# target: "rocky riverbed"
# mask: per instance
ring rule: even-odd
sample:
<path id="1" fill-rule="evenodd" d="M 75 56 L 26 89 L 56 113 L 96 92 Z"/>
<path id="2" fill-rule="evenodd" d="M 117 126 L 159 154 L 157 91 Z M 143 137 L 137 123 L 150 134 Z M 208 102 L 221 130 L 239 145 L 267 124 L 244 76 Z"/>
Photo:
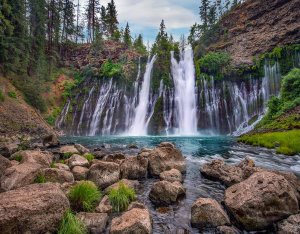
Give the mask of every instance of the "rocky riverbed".
<path id="1" fill-rule="evenodd" d="M 270 233 L 299 233 L 300 219 L 299 209 L 300 195 L 300 181 L 294 173 L 276 170 L 266 164 L 268 169 L 260 167 L 261 161 L 257 159 L 259 166 L 255 166 L 256 162 L 255 157 L 246 157 L 246 152 L 235 164 L 227 163 L 233 153 L 237 154 L 237 150 L 231 152 L 236 146 L 232 146 L 222 152 L 222 157 L 213 156 L 208 159 L 193 157 L 186 154 L 182 142 L 175 140 L 178 149 L 171 143 L 159 143 L 162 139 L 156 139 L 151 143 L 157 147 L 141 148 L 141 142 L 130 140 L 133 144 L 83 144 L 60 144 L 56 138 L 50 138 L 44 141 L 44 146 L 35 144 L 32 149 L 18 151 L 13 149 L 0 158 L 0 228 L 4 233 L 45 232 L 53 232 L 60 224 L 66 210 L 70 208 L 67 192 L 81 180 L 89 180 L 95 183 L 105 194 L 112 187 L 117 187 L 120 180 L 126 185 L 135 189 L 137 197 L 136 201 L 131 203 L 127 211 L 120 214 L 112 212 L 110 201 L 107 196 L 103 197 L 96 209 L 91 213 L 81 212 L 76 215 L 83 220 L 92 233 L 124 233 L 128 232 L 145 233 L 236 233 L 266 230 Z M 50 182 L 39 184 L 35 183 L 37 177 L 40 173 Z M 96 157 L 89 162 L 84 156 L 91 153 Z M 230 140 L 223 145 L 231 145 Z M 221 147 L 215 143 L 214 148 Z M 288 157 L 284 160 L 288 164 Z M 196 141 L 191 139 L 187 142 Z"/>

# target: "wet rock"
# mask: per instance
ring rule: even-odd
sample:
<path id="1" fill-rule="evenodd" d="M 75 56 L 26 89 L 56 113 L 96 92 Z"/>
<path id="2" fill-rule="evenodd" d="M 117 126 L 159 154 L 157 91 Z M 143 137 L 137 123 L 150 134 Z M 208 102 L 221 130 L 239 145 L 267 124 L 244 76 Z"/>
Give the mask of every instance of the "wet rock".
<path id="1" fill-rule="evenodd" d="M 117 153 L 113 154 L 110 154 L 104 157 L 103 160 L 104 161 L 109 162 L 113 162 L 119 164 L 121 164 L 126 157 L 125 156 L 123 153 Z"/>
<path id="2" fill-rule="evenodd" d="M 11 159 L 15 159 L 13 158 L 17 156 L 22 156 L 21 164 L 24 163 L 35 163 L 39 164 L 44 167 L 50 167 L 52 163 L 54 156 L 51 152 L 46 151 L 34 150 L 24 150 L 14 153 L 11 157 Z"/>
<path id="3" fill-rule="evenodd" d="M 51 147 L 54 146 L 58 146 L 60 143 L 57 137 L 57 136 L 54 135 L 54 134 L 50 134 L 52 135 L 49 135 L 43 138 L 43 146 L 47 146 L 47 145 Z"/>
<path id="4" fill-rule="evenodd" d="M 236 231 L 233 227 L 225 226 L 220 226 L 218 227 L 217 228 L 217 234 L 235 234 L 240 233 Z"/>
<path id="5" fill-rule="evenodd" d="M 139 155 L 144 157 L 148 157 L 150 153 L 152 150 L 153 149 L 143 148 L 142 148 L 138 154 Z"/>
<path id="6" fill-rule="evenodd" d="M 83 146 L 79 144 L 75 144 L 74 147 L 78 150 L 80 154 L 90 153 L 90 151 L 86 148 Z"/>
<path id="7" fill-rule="evenodd" d="M 203 228 L 206 227 L 217 227 L 223 225 L 230 224 L 230 221 L 227 215 L 223 210 L 216 200 L 215 200 L 208 198 L 200 198 L 192 205 L 191 212 L 191 223 L 193 227 Z"/>
<path id="8" fill-rule="evenodd" d="M 122 162 L 120 166 L 121 178 L 134 179 L 138 179 L 145 178 L 147 173 L 148 163 L 148 159 L 138 155 L 139 156 L 134 156 L 126 157 L 126 159 Z"/>
<path id="9" fill-rule="evenodd" d="M 150 213 L 149 213 L 148 209 L 142 209 L 134 208 L 126 212 L 120 217 L 113 218 L 111 224 L 110 230 L 110 234 L 136 233 L 151 234 L 153 233 L 152 224 L 153 226 L 152 217 Z"/>
<path id="10" fill-rule="evenodd" d="M 46 181 L 56 182 L 61 184 L 67 182 L 74 182 L 74 178 L 72 173 L 68 171 L 62 170 L 55 168 L 47 168 L 42 170 L 41 174 L 42 173 L 46 179 Z"/>
<path id="11" fill-rule="evenodd" d="M 73 154 L 68 160 L 69 167 L 72 169 L 73 167 L 78 166 L 85 167 L 89 167 L 89 163 L 87 159 L 77 154 Z"/>
<path id="12" fill-rule="evenodd" d="M 93 154 L 96 160 L 97 159 L 103 159 L 103 157 L 107 154 L 102 151 L 96 151 L 94 152 L 93 153 Z"/>
<path id="13" fill-rule="evenodd" d="M 247 180 L 229 187 L 225 192 L 225 205 L 228 210 L 243 227 L 248 231 L 264 229 L 266 228 L 274 222 L 278 221 L 298 212 L 298 202 L 294 190 L 289 183 L 283 176 L 272 173 L 272 172 L 265 171 L 263 172 L 257 172 L 250 176 Z"/>
<path id="14" fill-rule="evenodd" d="M 72 172 L 74 176 L 75 180 L 86 180 L 89 169 L 85 167 L 78 166 L 74 166 L 76 167 L 73 167 Z"/>
<path id="15" fill-rule="evenodd" d="M 111 147 L 111 145 L 109 144 L 103 143 L 101 147 L 105 149 L 110 149 Z"/>
<path id="16" fill-rule="evenodd" d="M 101 233 L 104 231 L 107 224 L 108 219 L 108 215 L 105 213 L 91 213 L 81 212 L 77 214 L 78 218 L 82 220 L 89 231 L 89 232 L 93 234 L 96 233 Z"/>
<path id="17" fill-rule="evenodd" d="M 298 215 L 292 215 L 290 216 L 286 219 L 278 223 L 278 234 L 291 234 L 300 233 L 300 214 L 296 214 Z"/>
<path id="18" fill-rule="evenodd" d="M 109 198 L 106 194 L 102 199 L 100 203 L 96 208 L 95 211 L 99 213 L 106 213 L 111 214 L 112 212 L 112 207 L 110 203 Z"/>
<path id="19" fill-rule="evenodd" d="M 118 181 L 120 177 L 120 174 L 119 165 L 115 163 L 111 162 L 104 162 L 100 161 L 100 162 L 95 164 L 90 167 L 88 174 L 88 179 L 94 182 L 99 188 L 103 189 Z"/>
<path id="20" fill-rule="evenodd" d="M 128 187 L 132 189 L 134 189 L 138 184 L 139 186 L 139 182 L 136 180 L 131 180 L 123 179 L 118 182 L 111 185 L 105 189 L 105 192 L 108 193 L 110 189 L 115 188 L 113 189 L 118 189 L 120 183 L 122 183 Z"/>
<path id="21" fill-rule="evenodd" d="M 74 145 L 67 145 L 62 147 L 61 147 L 59 151 L 60 154 L 63 155 L 67 153 L 71 153 L 78 154 L 79 152 L 75 147 Z"/>
<path id="22" fill-rule="evenodd" d="M 172 170 L 162 172 L 159 176 L 160 176 L 160 180 L 165 180 L 170 182 L 174 182 L 176 181 L 181 183 L 182 181 L 183 183 L 183 178 L 181 172 L 179 170 L 175 169 L 170 169 Z"/>
<path id="23" fill-rule="evenodd" d="M 159 176 L 160 173 L 164 171 L 174 169 L 172 168 L 178 169 L 181 173 L 185 173 L 186 171 L 186 165 L 184 161 L 184 159 L 181 152 L 177 149 L 175 147 L 173 144 L 166 142 L 162 143 L 160 143 L 158 147 L 154 150 L 150 151 L 150 153 L 148 157 L 149 161 L 149 171 L 152 176 Z"/>
<path id="24" fill-rule="evenodd" d="M 2 175 L 6 169 L 12 166 L 12 165 L 11 161 L 1 155 L 0 156 L 0 179 Z"/>
<path id="25" fill-rule="evenodd" d="M 61 170 L 70 171 L 70 169 L 68 165 L 61 163 L 55 163 L 54 165 L 59 169 Z"/>
<path id="26" fill-rule="evenodd" d="M 178 182 L 173 182 L 173 183 L 166 181 L 158 181 L 160 182 L 155 182 L 152 186 L 149 196 L 150 200 L 156 205 L 168 205 L 173 203 L 177 201 L 178 198 L 185 195 L 186 190 L 183 186 L 183 185 Z"/>
<path id="27" fill-rule="evenodd" d="M 60 225 L 66 211 L 69 207 L 69 201 L 60 189 L 52 183 L 46 183 L 42 184 L 33 184 L 14 190 L 6 192 L 0 194 L 0 229 L 2 233 L 41 233 L 54 232 L 56 228 Z"/>
<path id="28" fill-rule="evenodd" d="M 138 147 L 134 144 L 130 144 L 128 147 L 128 148 L 133 149 L 138 149 Z"/>
<path id="29" fill-rule="evenodd" d="M 135 209 L 133 208 L 143 209 L 147 209 L 147 208 L 143 203 L 137 202 L 131 202 L 129 206 L 128 205 L 128 210 Z"/>

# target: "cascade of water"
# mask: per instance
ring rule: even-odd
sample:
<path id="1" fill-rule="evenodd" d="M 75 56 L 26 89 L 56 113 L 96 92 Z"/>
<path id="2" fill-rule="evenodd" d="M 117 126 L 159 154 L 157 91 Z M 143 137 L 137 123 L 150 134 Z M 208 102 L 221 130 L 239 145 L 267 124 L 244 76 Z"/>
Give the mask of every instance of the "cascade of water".
<path id="1" fill-rule="evenodd" d="M 179 134 L 182 135 L 195 135 L 197 132 L 196 104 L 195 85 L 195 74 L 193 58 L 193 52 L 191 49 L 187 49 L 181 53 L 179 64 L 174 57 L 174 52 L 171 53 L 171 70 L 174 81 L 175 87 L 175 97 L 176 113 L 178 122 Z"/>
<path id="2" fill-rule="evenodd" d="M 148 63 L 147 63 L 143 81 L 141 89 L 139 95 L 139 103 L 135 110 L 135 116 L 131 126 L 129 130 L 128 135 L 135 136 L 147 135 L 147 123 L 146 119 L 147 111 L 149 103 L 150 83 L 152 70 L 154 63 L 156 59 L 156 55 L 154 55 L 150 62 L 148 58 Z"/>
<path id="3" fill-rule="evenodd" d="M 65 120 L 69 110 L 70 105 L 70 101 L 68 101 L 65 105 L 60 116 L 60 118 L 57 124 L 56 124 L 58 128 L 62 128 L 61 127 Z"/>

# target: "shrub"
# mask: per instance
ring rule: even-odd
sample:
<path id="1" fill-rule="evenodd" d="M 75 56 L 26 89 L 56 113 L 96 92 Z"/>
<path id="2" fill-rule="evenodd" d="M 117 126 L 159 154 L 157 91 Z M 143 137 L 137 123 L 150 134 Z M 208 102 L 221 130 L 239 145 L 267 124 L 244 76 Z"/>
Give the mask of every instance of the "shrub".
<path id="1" fill-rule="evenodd" d="M 88 154 L 84 156 L 88 161 L 89 162 L 91 162 L 94 158 L 94 156 L 92 154 Z"/>
<path id="2" fill-rule="evenodd" d="M 16 93 L 12 91 L 10 91 L 9 93 L 8 91 L 8 96 L 12 98 L 17 98 Z"/>
<path id="3" fill-rule="evenodd" d="M 114 63 L 111 61 L 107 61 L 107 62 L 103 64 L 102 69 L 103 73 L 102 71 L 102 76 L 107 77 L 123 76 L 122 75 L 122 64 L 118 63 Z"/>
<path id="4" fill-rule="evenodd" d="M 19 162 L 23 159 L 23 156 L 21 155 L 17 155 L 19 154 L 15 155 L 14 154 L 13 159 Z"/>
<path id="5" fill-rule="evenodd" d="M 42 173 L 38 173 L 34 181 L 34 183 L 46 183 L 47 182 L 45 177 Z"/>
<path id="6" fill-rule="evenodd" d="M 51 126 L 55 126 L 56 118 L 53 116 L 51 115 L 49 116 L 45 118 L 44 118 L 47 123 Z"/>
<path id="7" fill-rule="evenodd" d="M 68 153 L 64 153 L 63 158 L 66 159 L 70 158 L 73 154 L 76 154 L 72 152 L 66 152 Z"/>
<path id="8" fill-rule="evenodd" d="M 81 182 L 72 188 L 70 192 L 69 197 L 71 205 L 72 208 L 77 211 L 83 211 L 81 210 L 88 211 L 93 211 L 97 204 L 97 202 L 101 197 L 101 193 L 93 182 L 87 181 L 81 181 Z"/>
<path id="9" fill-rule="evenodd" d="M 83 234 L 87 233 L 87 229 L 84 223 L 75 215 L 69 210 L 67 210 L 64 218 L 60 226 L 57 231 L 58 234 Z"/>
<path id="10" fill-rule="evenodd" d="M 129 188 L 128 186 L 123 183 L 120 182 L 118 188 L 119 189 L 113 189 L 115 188 L 110 189 L 108 197 L 112 205 L 114 210 L 118 212 L 122 211 L 126 209 L 130 203 L 130 202 L 136 198 L 134 190 Z"/>
<path id="11" fill-rule="evenodd" d="M 5 97 L 1 89 L 0 91 L 0 101 L 3 101 L 1 102 L 5 101 Z"/>
<path id="12" fill-rule="evenodd" d="M 55 166 L 54 162 L 52 162 L 50 167 L 53 168 L 57 168 L 59 167 Z"/>

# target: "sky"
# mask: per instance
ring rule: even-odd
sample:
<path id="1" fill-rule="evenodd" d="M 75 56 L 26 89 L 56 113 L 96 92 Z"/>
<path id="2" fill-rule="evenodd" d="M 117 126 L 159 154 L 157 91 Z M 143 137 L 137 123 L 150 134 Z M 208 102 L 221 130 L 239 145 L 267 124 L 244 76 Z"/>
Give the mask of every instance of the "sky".
<path id="1" fill-rule="evenodd" d="M 125 28 L 127 21 L 129 24 L 132 36 L 134 37 L 141 33 L 143 36 L 145 44 L 149 40 L 150 44 L 153 43 L 157 34 L 161 20 L 164 19 L 166 27 L 168 33 L 173 35 L 175 40 L 179 40 L 181 33 L 188 37 L 190 27 L 196 22 L 200 22 L 199 13 L 200 0 L 115 0 L 118 13 L 118 19 L 121 27 Z M 100 4 L 106 6 L 110 0 L 100 0 Z M 80 4 L 85 5 L 88 0 L 85 0 Z"/>

